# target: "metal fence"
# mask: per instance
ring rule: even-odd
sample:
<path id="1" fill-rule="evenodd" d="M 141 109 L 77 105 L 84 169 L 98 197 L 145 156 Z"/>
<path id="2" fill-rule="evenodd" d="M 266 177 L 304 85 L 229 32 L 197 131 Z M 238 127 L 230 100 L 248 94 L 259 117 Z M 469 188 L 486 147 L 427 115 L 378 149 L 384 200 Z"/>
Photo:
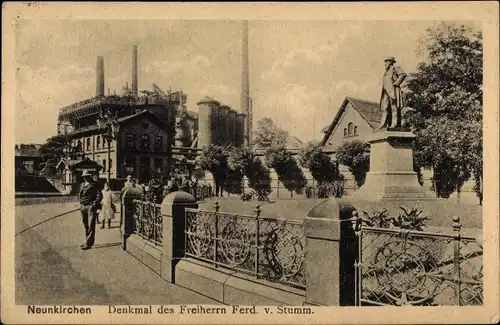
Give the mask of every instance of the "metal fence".
<path id="1" fill-rule="evenodd" d="M 410 305 L 421 306 L 450 305 L 483 305 L 483 273 L 482 244 L 472 237 L 462 236 L 459 218 L 455 216 L 453 226 L 453 234 L 436 233 L 398 229 L 367 227 L 363 226 L 361 219 L 357 220 L 358 257 L 355 266 L 357 273 L 357 295 L 356 300 L 358 305 Z"/>
<path id="2" fill-rule="evenodd" d="M 134 212 L 133 216 L 134 226 L 134 233 L 158 246 L 162 246 L 163 242 L 163 222 L 161 212 L 161 204 L 157 204 L 152 202 L 148 202 L 143 200 L 133 200 Z"/>
<path id="3" fill-rule="evenodd" d="M 304 289 L 305 285 L 305 277 L 304 268 L 306 248 L 302 222 L 289 220 L 264 218 L 260 216 L 261 210 L 257 207 L 255 216 L 219 212 L 219 206 L 217 202 L 214 211 L 206 211 L 195 209 L 186 209 L 185 228 L 185 255 L 212 264 L 215 268 L 220 267 L 248 274 L 255 277 Z"/>

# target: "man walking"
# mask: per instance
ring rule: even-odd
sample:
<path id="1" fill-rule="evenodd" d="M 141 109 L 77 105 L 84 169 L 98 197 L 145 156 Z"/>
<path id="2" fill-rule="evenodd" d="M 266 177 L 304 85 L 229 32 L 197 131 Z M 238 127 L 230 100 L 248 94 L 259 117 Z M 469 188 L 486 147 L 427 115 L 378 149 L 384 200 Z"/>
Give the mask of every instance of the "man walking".
<path id="1" fill-rule="evenodd" d="M 101 194 L 95 182 L 94 183 L 90 171 L 85 170 L 82 174 L 84 180 L 80 188 L 79 195 L 82 219 L 85 231 L 86 242 L 80 246 L 83 251 L 89 249 L 93 246 L 95 239 L 95 233 L 97 218 L 97 210 L 100 208 Z"/>
<path id="2" fill-rule="evenodd" d="M 380 108 L 382 112 L 382 117 L 379 129 L 388 128 L 396 128 L 401 127 L 401 110 L 403 106 L 403 100 L 400 86 L 406 78 L 406 74 L 399 66 L 395 66 L 396 61 L 394 57 L 389 57 L 384 60 L 386 69 L 383 76 L 383 84 L 380 104 Z"/>

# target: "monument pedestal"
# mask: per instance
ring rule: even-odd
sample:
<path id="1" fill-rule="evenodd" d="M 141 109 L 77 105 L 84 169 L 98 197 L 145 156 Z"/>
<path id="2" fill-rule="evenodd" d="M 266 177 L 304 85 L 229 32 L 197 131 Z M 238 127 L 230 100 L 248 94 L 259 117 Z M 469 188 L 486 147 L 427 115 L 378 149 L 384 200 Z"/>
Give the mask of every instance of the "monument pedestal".
<path id="1" fill-rule="evenodd" d="M 413 141 L 415 137 L 413 133 L 405 131 L 398 131 L 385 130 L 375 133 L 367 141 L 371 145 L 370 162 L 370 171 L 367 173 L 364 185 L 357 191 L 353 193 L 353 197 L 360 198 L 366 201 L 377 201 L 389 199 L 403 200 L 414 199 L 420 200 L 435 199 L 435 196 L 431 193 L 426 191 L 424 187 L 419 184 L 417 174 L 414 170 L 413 165 Z"/>

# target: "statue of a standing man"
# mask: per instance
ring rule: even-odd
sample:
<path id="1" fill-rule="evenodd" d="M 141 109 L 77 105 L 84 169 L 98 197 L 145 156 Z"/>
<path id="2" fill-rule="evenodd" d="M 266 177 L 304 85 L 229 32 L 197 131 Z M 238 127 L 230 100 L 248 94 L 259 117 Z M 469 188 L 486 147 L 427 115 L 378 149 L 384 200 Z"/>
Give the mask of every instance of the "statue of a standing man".
<path id="1" fill-rule="evenodd" d="M 399 66 L 395 66 L 396 61 L 394 57 L 389 57 L 384 60 L 386 69 L 383 76 L 383 84 L 380 104 L 380 108 L 382 112 L 382 117 L 379 129 L 390 128 L 396 128 L 401 127 L 401 110 L 403 107 L 403 100 L 400 86 L 406 78 L 406 74 Z"/>

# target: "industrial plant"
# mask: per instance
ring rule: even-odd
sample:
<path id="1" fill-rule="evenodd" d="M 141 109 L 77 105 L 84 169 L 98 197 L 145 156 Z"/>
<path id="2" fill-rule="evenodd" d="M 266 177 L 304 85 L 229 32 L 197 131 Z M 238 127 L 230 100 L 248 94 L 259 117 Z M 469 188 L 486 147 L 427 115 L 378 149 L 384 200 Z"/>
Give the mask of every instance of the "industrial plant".
<path id="1" fill-rule="evenodd" d="M 248 54 L 247 27 L 244 23 L 243 36 L 242 109 L 238 111 L 208 96 L 197 102 L 198 112 L 187 109 L 187 95 L 181 90 L 172 92 L 171 89 L 164 91 L 157 85 L 153 83 L 151 90 L 139 90 L 138 69 L 138 45 L 132 46 L 131 88 L 126 83 L 118 94 L 109 90 L 105 94 L 105 58 L 98 55 L 96 66 L 96 91 L 95 96 L 60 109 L 58 117 L 58 133 L 67 136 L 70 141 L 70 150 L 67 158 L 62 160 L 57 167 L 62 175 L 62 182 L 66 193 L 72 193 L 80 182 L 80 174 L 83 169 L 93 171 L 96 178 L 105 178 L 109 181 L 123 179 L 129 175 L 136 178 L 141 182 L 147 181 L 153 176 L 168 176 L 181 163 L 196 156 L 197 152 L 211 145 L 219 145 L 227 147 L 238 147 L 249 145 L 251 140 L 251 99 L 248 92 Z"/>

